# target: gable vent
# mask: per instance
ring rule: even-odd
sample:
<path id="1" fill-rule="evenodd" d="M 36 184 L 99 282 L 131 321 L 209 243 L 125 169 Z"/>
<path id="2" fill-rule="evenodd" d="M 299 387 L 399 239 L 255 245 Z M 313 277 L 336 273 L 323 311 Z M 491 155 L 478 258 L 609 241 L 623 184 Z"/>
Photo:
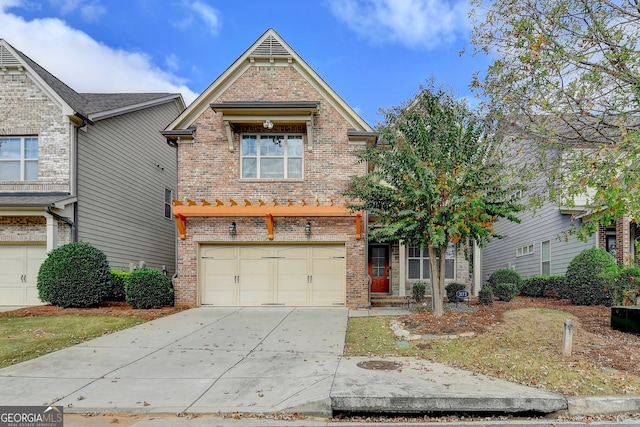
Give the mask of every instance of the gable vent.
<path id="1" fill-rule="evenodd" d="M 0 67 L 14 67 L 19 66 L 21 65 L 20 61 L 7 50 L 4 46 L 0 46 Z"/>
<path id="2" fill-rule="evenodd" d="M 285 56 L 286 57 L 291 55 L 274 36 L 268 36 L 254 51 L 252 56 L 265 57 Z"/>

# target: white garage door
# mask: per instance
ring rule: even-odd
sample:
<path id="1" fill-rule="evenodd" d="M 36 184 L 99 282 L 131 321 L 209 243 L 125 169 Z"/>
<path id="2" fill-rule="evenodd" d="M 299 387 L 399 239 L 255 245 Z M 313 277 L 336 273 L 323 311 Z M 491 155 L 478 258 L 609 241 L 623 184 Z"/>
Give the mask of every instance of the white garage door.
<path id="1" fill-rule="evenodd" d="M 252 245 L 242 246 L 202 245 L 200 252 L 200 269 L 199 280 L 201 305 L 234 306 L 284 305 L 297 306 L 332 306 L 345 304 L 346 263 L 344 245 Z"/>
<path id="2" fill-rule="evenodd" d="M 46 257 L 46 247 L 43 245 L 23 246 L 3 245 L 0 248 L 0 305 L 31 305 L 42 304 L 38 297 L 37 284 L 37 275 L 41 264 Z"/>

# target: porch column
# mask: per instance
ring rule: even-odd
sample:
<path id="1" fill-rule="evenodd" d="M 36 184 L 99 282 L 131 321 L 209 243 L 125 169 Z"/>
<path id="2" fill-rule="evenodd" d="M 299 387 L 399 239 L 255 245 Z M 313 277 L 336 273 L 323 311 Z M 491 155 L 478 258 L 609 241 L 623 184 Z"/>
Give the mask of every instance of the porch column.
<path id="1" fill-rule="evenodd" d="M 399 245 L 399 296 L 406 296 L 406 266 L 406 247 L 402 242 Z"/>
<path id="2" fill-rule="evenodd" d="M 473 242 L 473 292 L 472 295 L 477 296 L 481 287 L 482 274 L 481 251 L 479 246 L 475 240 Z"/>
<path id="3" fill-rule="evenodd" d="M 54 249 L 58 247 L 58 220 L 51 215 L 47 213 L 44 214 L 46 221 L 46 247 L 47 253 Z"/>

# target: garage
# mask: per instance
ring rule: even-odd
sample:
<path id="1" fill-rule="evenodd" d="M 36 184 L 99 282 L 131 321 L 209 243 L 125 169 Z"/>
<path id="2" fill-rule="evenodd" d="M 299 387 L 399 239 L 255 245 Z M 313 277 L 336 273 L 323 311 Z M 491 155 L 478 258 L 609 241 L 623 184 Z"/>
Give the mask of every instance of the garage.
<path id="1" fill-rule="evenodd" d="M 273 305 L 302 306 L 345 306 L 345 291 L 346 275 L 345 248 L 344 244 L 310 245 L 283 245 L 266 244 L 262 245 L 200 245 L 199 276 L 200 303 L 204 305 L 229 306 L 250 306 Z"/>
<path id="2" fill-rule="evenodd" d="M 46 247 L 43 245 L 0 245 L 0 271 L 3 273 L 0 277 L 0 305 L 8 305 L 21 306 L 42 304 L 38 297 L 37 282 L 37 277 L 40 266 L 46 258 Z"/>

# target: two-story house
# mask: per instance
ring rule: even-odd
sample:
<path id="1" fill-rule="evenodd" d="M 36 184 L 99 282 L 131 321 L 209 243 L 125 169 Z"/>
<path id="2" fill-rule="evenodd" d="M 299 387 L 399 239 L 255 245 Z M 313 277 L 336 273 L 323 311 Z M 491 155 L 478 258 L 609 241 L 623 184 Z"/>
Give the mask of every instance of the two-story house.
<path id="1" fill-rule="evenodd" d="M 164 269 L 171 275 L 175 270 L 175 225 L 170 206 L 176 187 L 176 151 L 168 146 L 160 133 L 185 107 L 181 95 L 172 93 L 131 93 L 119 94 L 77 93 L 24 54 L 0 38 L 0 272 L 0 305 L 27 305 L 40 303 L 36 286 L 38 270 L 48 251 L 68 242 L 85 241 L 104 251 L 112 268 L 129 270 L 143 261 L 150 267 Z"/>
<path id="2" fill-rule="evenodd" d="M 496 232 L 504 238 L 495 239 L 482 249 L 482 279 L 486 281 L 491 273 L 500 268 L 509 268 L 515 270 L 523 277 L 545 274 L 560 275 L 565 274 L 570 261 L 583 250 L 594 247 L 605 249 L 615 257 L 619 265 L 630 265 L 638 262 L 634 241 L 640 237 L 640 228 L 628 217 L 622 217 L 613 224 L 599 226 L 597 232 L 583 240 L 577 238 L 575 232 L 585 221 L 591 221 L 589 199 L 592 194 L 586 189 L 575 196 L 566 196 L 566 191 L 558 183 L 556 190 L 561 196 L 562 202 L 558 203 L 547 200 L 537 208 L 519 213 L 520 223 L 500 221 L 495 225 Z M 546 198 L 547 185 L 544 171 L 539 171 L 529 182 L 529 190 L 514 196 L 522 199 L 527 204 L 527 198 L 542 191 Z M 538 163 L 534 158 L 536 150 L 533 143 L 525 137 L 519 145 L 519 153 L 514 157 L 515 161 L 532 166 Z M 551 151 L 547 155 L 562 156 L 562 152 Z"/>
<path id="3" fill-rule="evenodd" d="M 398 245 L 378 245 L 367 240 L 367 212 L 350 212 L 343 193 L 350 178 L 367 172 L 367 164 L 358 163 L 351 152 L 376 141 L 377 134 L 274 30 L 269 29 L 228 68 L 179 116 L 163 131 L 168 143 L 178 149 L 178 194 L 173 207 L 178 229 L 178 275 L 174 281 L 176 304 L 239 306 L 263 305 L 342 306 L 369 306 L 371 293 L 392 294 L 405 293 L 406 277 L 390 272 L 390 266 L 406 263 L 415 275 L 415 259 L 422 260 L 421 254 L 412 252 L 412 259 L 401 259 Z"/>

